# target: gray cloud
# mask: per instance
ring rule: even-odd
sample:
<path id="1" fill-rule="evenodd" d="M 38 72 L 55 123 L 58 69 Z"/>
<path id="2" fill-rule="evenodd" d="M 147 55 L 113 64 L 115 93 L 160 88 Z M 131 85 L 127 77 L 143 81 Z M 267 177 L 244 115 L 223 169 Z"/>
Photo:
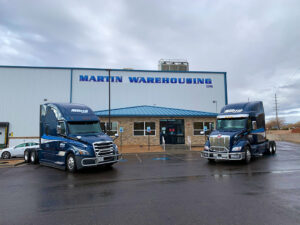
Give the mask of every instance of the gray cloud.
<path id="1" fill-rule="evenodd" d="M 116 68 L 131 67 L 137 69 L 157 69 L 157 61 L 161 58 L 184 58 L 189 60 L 191 70 L 226 71 L 228 75 L 228 84 L 229 102 L 237 102 L 251 100 L 264 100 L 266 113 L 270 118 L 274 113 L 274 95 L 277 91 L 281 110 L 285 112 L 293 109 L 300 108 L 299 92 L 300 82 L 299 70 L 300 48 L 299 12 L 300 2 L 295 0 L 279 1 L 233 1 L 177 1 L 125 1 L 120 0 L 112 1 L 32 1 L 14 1 L 0 0 L 0 64 L 5 65 L 66 66 Z M 291 120 L 288 113 L 283 113 L 287 120 Z M 300 120 L 296 115 L 292 120 Z"/>

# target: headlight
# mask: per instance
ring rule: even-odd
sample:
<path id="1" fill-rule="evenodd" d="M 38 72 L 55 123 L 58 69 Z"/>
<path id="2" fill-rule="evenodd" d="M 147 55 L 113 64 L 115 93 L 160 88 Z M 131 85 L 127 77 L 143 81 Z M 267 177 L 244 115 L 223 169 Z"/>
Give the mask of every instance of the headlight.
<path id="1" fill-rule="evenodd" d="M 80 150 L 77 152 L 81 155 L 89 155 L 89 152 L 85 150 Z"/>
<path id="2" fill-rule="evenodd" d="M 89 155 L 91 154 L 87 151 L 74 146 L 73 147 L 76 153 L 78 153 L 80 155 Z"/>
<path id="3" fill-rule="evenodd" d="M 118 147 L 115 143 L 113 146 L 115 151 L 118 152 Z"/>
<path id="4" fill-rule="evenodd" d="M 209 146 L 205 145 L 204 148 L 204 150 L 209 150 Z"/>
<path id="5" fill-rule="evenodd" d="M 241 151 L 242 147 L 243 146 L 240 146 L 232 148 L 232 151 Z"/>

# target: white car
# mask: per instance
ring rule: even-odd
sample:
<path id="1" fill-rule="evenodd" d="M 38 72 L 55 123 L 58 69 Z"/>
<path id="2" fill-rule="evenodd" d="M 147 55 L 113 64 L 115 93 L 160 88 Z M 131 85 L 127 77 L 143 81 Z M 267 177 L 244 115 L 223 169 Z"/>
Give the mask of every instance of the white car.
<path id="1" fill-rule="evenodd" d="M 3 159 L 9 159 L 13 157 L 24 157 L 24 153 L 25 149 L 31 148 L 35 148 L 38 147 L 39 144 L 35 142 L 26 142 L 28 143 L 23 143 L 16 146 L 0 150 L 0 158 Z"/>

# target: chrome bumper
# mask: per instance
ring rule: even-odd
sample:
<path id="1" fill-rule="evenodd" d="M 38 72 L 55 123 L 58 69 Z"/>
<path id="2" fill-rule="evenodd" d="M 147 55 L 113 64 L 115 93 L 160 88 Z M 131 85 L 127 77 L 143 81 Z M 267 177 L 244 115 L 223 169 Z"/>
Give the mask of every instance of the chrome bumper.
<path id="1" fill-rule="evenodd" d="M 96 157 L 86 158 L 79 159 L 80 165 L 76 164 L 80 167 L 90 167 L 103 165 L 112 163 L 116 163 L 121 160 L 120 159 L 121 154 L 115 154 L 113 155 L 104 155 L 100 157 Z"/>
<path id="2" fill-rule="evenodd" d="M 209 151 L 206 150 L 202 152 L 201 155 L 204 158 L 210 159 L 223 160 L 241 160 L 245 159 L 245 153 L 243 152 L 230 152 L 232 153 L 227 152 L 223 152 Z"/>

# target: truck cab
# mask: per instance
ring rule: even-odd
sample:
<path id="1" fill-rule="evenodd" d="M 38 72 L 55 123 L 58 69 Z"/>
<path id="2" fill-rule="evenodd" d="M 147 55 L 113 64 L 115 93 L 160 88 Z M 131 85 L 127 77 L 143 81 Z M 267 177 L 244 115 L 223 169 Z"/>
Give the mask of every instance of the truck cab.
<path id="1" fill-rule="evenodd" d="M 89 107 L 80 104 L 58 103 L 48 103 L 40 106 L 40 135 L 39 148 L 31 150 L 29 149 L 25 151 L 24 156 L 26 162 L 38 163 L 69 170 L 71 172 L 87 167 L 102 165 L 112 165 L 119 161 L 120 155 L 118 151 L 118 147 L 114 144 L 112 138 L 102 132 L 99 119 Z"/>
<path id="2" fill-rule="evenodd" d="M 206 158 L 210 161 L 221 160 L 243 160 L 247 163 L 249 163 L 252 157 L 259 156 L 267 153 L 273 155 L 276 151 L 276 145 L 274 141 L 270 141 L 266 138 L 265 121 L 265 117 L 263 104 L 260 100 L 255 102 L 251 102 L 234 104 L 227 105 L 223 107 L 220 113 L 217 117 L 216 129 L 209 135 L 204 147 L 204 151 L 202 153 L 202 157 Z"/>

